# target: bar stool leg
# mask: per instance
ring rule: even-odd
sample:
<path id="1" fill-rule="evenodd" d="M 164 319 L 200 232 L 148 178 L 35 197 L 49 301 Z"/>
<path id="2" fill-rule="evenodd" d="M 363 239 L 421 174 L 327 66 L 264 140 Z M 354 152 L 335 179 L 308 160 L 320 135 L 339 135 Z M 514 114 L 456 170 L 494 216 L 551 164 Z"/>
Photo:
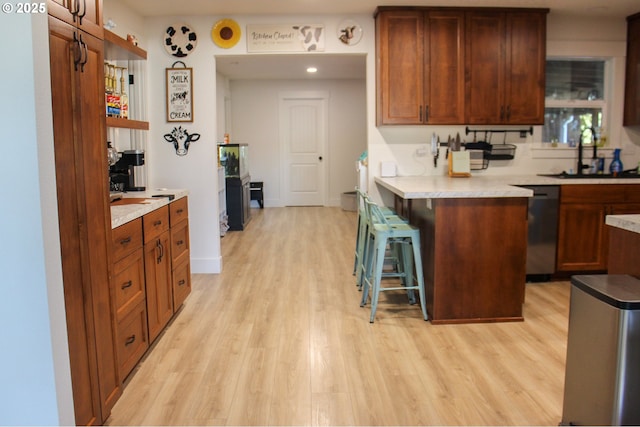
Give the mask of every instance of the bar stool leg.
<path id="1" fill-rule="evenodd" d="M 372 284 L 371 285 L 371 308 L 370 323 L 374 322 L 377 307 L 379 298 L 384 260 L 387 242 L 388 238 L 380 238 L 376 245 L 375 254 L 376 257 L 375 262 L 375 271 Z"/>
<path id="2" fill-rule="evenodd" d="M 420 251 L 420 239 L 419 232 L 416 232 L 411 240 L 411 244 L 413 248 L 413 257 L 415 266 L 416 278 L 418 282 L 418 289 L 421 307 L 423 315 L 425 321 L 428 320 L 428 316 L 426 308 L 426 304 L 425 289 L 423 271 L 422 261 Z"/>

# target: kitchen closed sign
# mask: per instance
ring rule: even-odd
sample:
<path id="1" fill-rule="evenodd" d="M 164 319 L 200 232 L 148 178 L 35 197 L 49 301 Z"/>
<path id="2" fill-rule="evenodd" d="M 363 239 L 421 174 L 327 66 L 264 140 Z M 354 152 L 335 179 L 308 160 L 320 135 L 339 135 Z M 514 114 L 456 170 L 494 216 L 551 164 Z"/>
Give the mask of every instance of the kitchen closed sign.
<path id="1" fill-rule="evenodd" d="M 313 52 L 325 50 L 325 29 L 323 25 L 311 25 L 307 24 L 299 25 L 247 25 L 247 52 Z"/>

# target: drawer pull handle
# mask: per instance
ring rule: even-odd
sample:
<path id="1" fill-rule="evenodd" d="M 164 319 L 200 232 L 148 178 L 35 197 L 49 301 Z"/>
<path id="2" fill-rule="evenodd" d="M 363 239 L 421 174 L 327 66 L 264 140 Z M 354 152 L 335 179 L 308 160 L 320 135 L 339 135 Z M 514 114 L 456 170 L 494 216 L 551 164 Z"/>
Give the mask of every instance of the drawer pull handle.
<path id="1" fill-rule="evenodd" d="M 184 241 L 183 240 L 179 240 L 176 242 L 178 246 L 183 245 L 184 243 Z"/>
<path id="2" fill-rule="evenodd" d="M 126 289 L 132 286 L 132 282 L 130 279 L 129 281 L 124 283 L 121 287 L 122 290 Z"/>
<path id="3" fill-rule="evenodd" d="M 129 237 L 125 238 L 121 240 L 120 239 L 120 244 L 123 245 L 125 245 L 131 242 L 132 239 L 130 235 Z"/>
<path id="4" fill-rule="evenodd" d="M 135 342 L 136 338 L 136 336 L 135 334 L 127 338 L 125 342 L 125 346 L 131 345 L 131 344 Z"/>
<path id="5" fill-rule="evenodd" d="M 179 281 L 178 284 L 180 286 L 184 285 L 186 283 L 187 282 L 183 279 Z"/>
<path id="6" fill-rule="evenodd" d="M 184 210 L 183 209 L 179 209 L 175 212 L 178 214 L 184 213 L 183 212 Z"/>
<path id="7" fill-rule="evenodd" d="M 162 221 L 160 220 L 158 220 L 154 222 L 153 225 L 154 226 L 156 227 L 162 224 Z"/>
<path id="8" fill-rule="evenodd" d="M 160 240 L 158 239 L 156 242 L 156 248 L 158 252 L 157 260 L 157 264 L 160 264 L 162 261 L 164 254 L 164 248 Z"/>

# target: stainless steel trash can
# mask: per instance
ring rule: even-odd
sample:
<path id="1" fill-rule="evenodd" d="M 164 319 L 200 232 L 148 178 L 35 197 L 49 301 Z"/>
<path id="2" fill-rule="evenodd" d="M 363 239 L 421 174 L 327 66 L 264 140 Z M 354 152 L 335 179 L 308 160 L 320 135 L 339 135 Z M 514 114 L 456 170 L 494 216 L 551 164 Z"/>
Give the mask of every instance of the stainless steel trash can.
<path id="1" fill-rule="evenodd" d="M 640 425 L 640 280 L 628 275 L 581 275 L 572 277 L 563 410 L 561 425 Z"/>

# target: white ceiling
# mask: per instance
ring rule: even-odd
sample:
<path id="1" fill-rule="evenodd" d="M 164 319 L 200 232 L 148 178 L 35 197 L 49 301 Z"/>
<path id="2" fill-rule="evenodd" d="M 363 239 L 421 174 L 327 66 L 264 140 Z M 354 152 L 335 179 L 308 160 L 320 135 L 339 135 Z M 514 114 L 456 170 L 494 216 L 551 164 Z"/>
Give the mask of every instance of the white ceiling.
<path id="1" fill-rule="evenodd" d="M 274 15 L 328 14 L 372 14 L 378 5 L 392 5 L 478 7 L 535 7 L 550 8 L 552 12 L 604 16 L 626 16 L 640 12 L 640 2 L 636 0 L 454 0 L 414 0 L 408 1 L 386 0 L 120 0 L 126 5 L 144 16 L 217 15 L 235 15 L 244 14 L 259 15 L 263 14 Z"/>
<path id="2" fill-rule="evenodd" d="M 291 15 L 324 14 L 338 15 L 373 14 L 377 6 L 392 5 L 478 7 L 523 7 L 548 8 L 555 14 L 570 15 L 624 17 L 640 12 L 640 0 L 444 0 L 413 0 L 408 2 L 392 0 L 197 0 L 119 0 L 125 5 L 143 16 L 234 15 Z M 216 60 L 217 70 L 232 79 L 250 79 L 259 77 L 263 79 L 320 79 L 365 78 L 365 57 L 361 55 L 317 54 L 308 55 L 259 55 L 219 56 Z M 310 76 L 305 71 L 307 67 L 312 65 L 318 67 L 318 73 Z"/>

